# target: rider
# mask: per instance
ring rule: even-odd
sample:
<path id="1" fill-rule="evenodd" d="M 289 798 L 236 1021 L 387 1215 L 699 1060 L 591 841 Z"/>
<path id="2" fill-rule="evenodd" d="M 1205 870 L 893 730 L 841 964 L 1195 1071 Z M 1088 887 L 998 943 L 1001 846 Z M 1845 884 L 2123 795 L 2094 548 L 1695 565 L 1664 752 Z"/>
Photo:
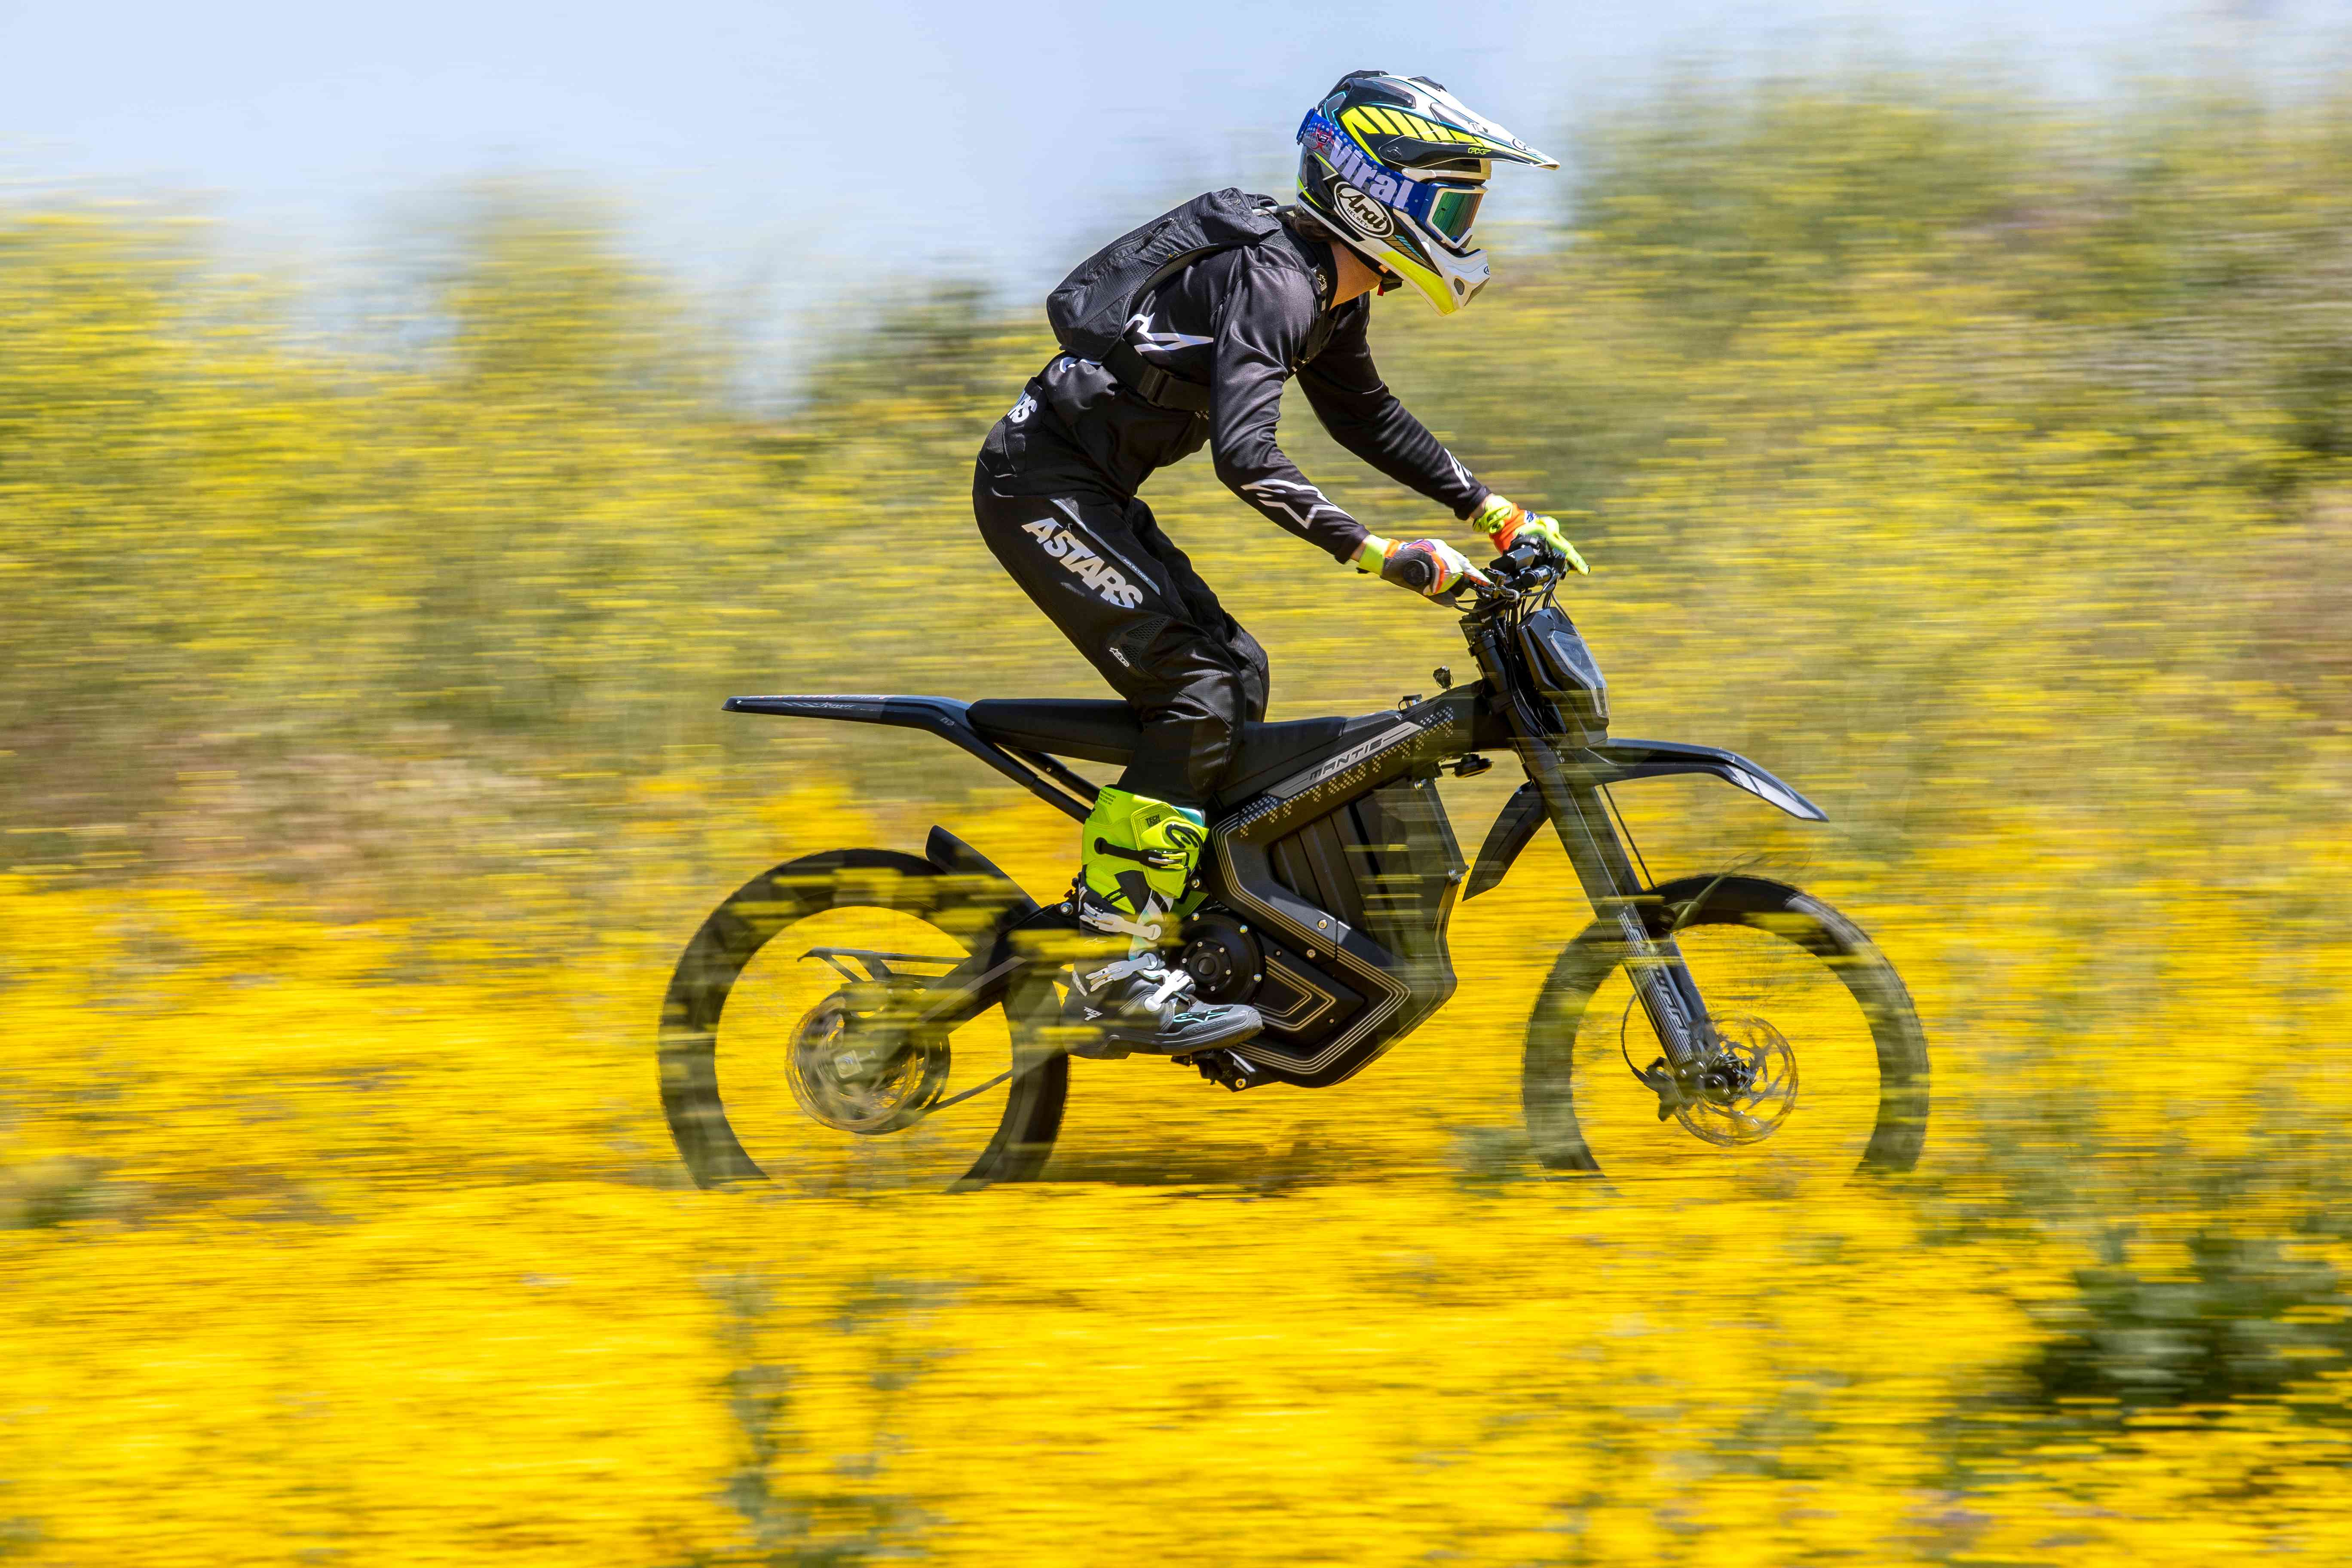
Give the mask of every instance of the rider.
<path id="1" fill-rule="evenodd" d="M 1346 75 L 1301 123 L 1297 205 L 1280 209 L 1264 239 L 1208 253 L 1135 299 L 1123 338 L 1097 362 L 1063 353 L 1048 363 L 988 436 L 978 459 L 973 501 L 982 534 L 1004 568 L 1138 713 L 1141 742 L 1116 787 L 1103 788 L 1083 828 L 1073 910 L 1087 928 L 1131 939 L 1126 961 L 1075 968 L 1071 1008 L 1118 1047 L 1180 1055 L 1239 1042 L 1259 1031 L 1255 1009 L 1189 999 L 1190 975 L 1163 964 L 1154 948 L 1173 936 L 1206 835 L 1204 811 L 1237 754 L 1243 723 L 1264 720 L 1269 671 L 1263 649 L 1228 614 L 1135 493 L 1150 473 L 1210 445 L 1218 478 L 1272 521 L 1358 568 L 1439 598 L 1482 574 L 1454 546 L 1432 538 L 1400 543 L 1374 536 L 1309 482 L 1276 445 L 1283 383 L 1297 375 L 1318 416 L 1340 445 L 1506 548 L 1536 540 L 1585 570 L 1555 521 L 1529 513 L 1481 484 L 1384 386 L 1368 350 L 1369 294 L 1410 284 L 1444 315 L 1463 308 L 1488 280 L 1487 259 L 1469 240 L 1493 162 L 1559 166 L 1428 79 L 1364 69 Z"/>

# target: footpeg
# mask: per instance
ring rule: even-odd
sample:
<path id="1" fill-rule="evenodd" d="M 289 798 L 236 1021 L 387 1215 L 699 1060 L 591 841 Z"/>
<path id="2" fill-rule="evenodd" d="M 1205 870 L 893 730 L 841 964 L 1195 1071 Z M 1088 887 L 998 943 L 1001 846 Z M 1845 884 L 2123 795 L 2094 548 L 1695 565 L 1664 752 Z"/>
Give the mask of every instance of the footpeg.
<path id="1" fill-rule="evenodd" d="M 1194 1066 L 1205 1080 L 1221 1085 L 1234 1093 L 1276 1080 L 1273 1073 L 1231 1050 L 1220 1049 L 1173 1058 L 1178 1064 Z"/>

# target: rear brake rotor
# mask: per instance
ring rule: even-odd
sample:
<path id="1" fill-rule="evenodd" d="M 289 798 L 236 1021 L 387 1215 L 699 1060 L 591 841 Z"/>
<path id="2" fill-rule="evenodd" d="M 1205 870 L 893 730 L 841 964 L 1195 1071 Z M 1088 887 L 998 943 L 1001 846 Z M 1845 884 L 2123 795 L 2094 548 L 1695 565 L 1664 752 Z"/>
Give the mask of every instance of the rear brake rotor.
<path id="1" fill-rule="evenodd" d="M 896 1016 L 917 993 L 903 988 L 860 984 L 834 991 L 799 1021 L 787 1046 L 786 1072 L 788 1085 L 802 1110 L 823 1125 L 864 1136 L 894 1131 L 919 1121 L 938 1096 L 949 1075 L 950 1047 L 944 1032 L 925 1031 L 919 1037 Z"/>

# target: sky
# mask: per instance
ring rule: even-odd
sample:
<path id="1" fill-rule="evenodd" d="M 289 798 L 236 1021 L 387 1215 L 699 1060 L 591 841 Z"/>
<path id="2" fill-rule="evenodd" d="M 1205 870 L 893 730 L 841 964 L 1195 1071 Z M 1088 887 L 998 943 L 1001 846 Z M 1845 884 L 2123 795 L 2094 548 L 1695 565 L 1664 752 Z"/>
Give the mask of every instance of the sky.
<path id="1" fill-rule="evenodd" d="M 2352 0 L 1356 0 L 1347 6 L 1258 0 L 1019 5 L 938 0 L 675 0 L 649 3 L 414 0 L 394 6 L 0 0 L 0 202 L 65 189 L 165 197 L 216 218 L 223 245 L 293 252 L 361 253 L 395 225 L 403 205 L 486 175 L 562 180 L 610 197 L 644 255 L 703 285 L 763 290 L 783 310 L 822 310 L 889 279 L 954 269 L 1025 288 L 1051 280 L 1093 245 L 1195 190 L 1234 182 L 1267 190 L 1285 180 L 1297 117 L 1345 69 L 1369 66 L 1431 77 L 1541 147 L 1591 108 L 1636 95 L 1662 71 L 1705 59 L 1814 61 L 1868 47 L 1931 61 L 2007 62 L 2064 94 L 2092 94 L 2119 73 L 2235 48 L 2310 63 L 2343 59 Z"/>

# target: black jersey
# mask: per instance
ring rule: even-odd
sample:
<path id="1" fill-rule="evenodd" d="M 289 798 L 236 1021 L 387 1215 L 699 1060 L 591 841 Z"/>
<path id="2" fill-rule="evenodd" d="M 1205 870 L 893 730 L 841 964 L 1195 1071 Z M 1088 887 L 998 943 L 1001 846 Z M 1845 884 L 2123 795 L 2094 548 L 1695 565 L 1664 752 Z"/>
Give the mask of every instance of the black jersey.
<path id="1" fill-rule="evenodd" d="M 1200 415 L 1149 404 L 1099 363 L 1061 353 L 1038 373 L 983 448 L 982 464 L 995 488 L 1009 494 L 1055 494 L 1080 486 L 1130 499 L 1152 472 L 1210 446 L 1219 479 L 1275 522 L 1347 562 L 1360 549 L 1368 531 L 1307 480 L 1282 450 L 1276 437 L 1284 383 L 1297 376 L 1315 413 L 1338 442 L 1379 470 L 1466 519 L 1490 492 L 1387 390 L 1372 361 L 1368 343 L 1369 296 L 1331 307 L 1336 273 L 1328 246 L 1286 227 L 1257 244 L 1218 252 L 1191 266 L 1139 300 L 1125 338 L 1144 363 L 1209 389 L 1210 407 Z"/>

